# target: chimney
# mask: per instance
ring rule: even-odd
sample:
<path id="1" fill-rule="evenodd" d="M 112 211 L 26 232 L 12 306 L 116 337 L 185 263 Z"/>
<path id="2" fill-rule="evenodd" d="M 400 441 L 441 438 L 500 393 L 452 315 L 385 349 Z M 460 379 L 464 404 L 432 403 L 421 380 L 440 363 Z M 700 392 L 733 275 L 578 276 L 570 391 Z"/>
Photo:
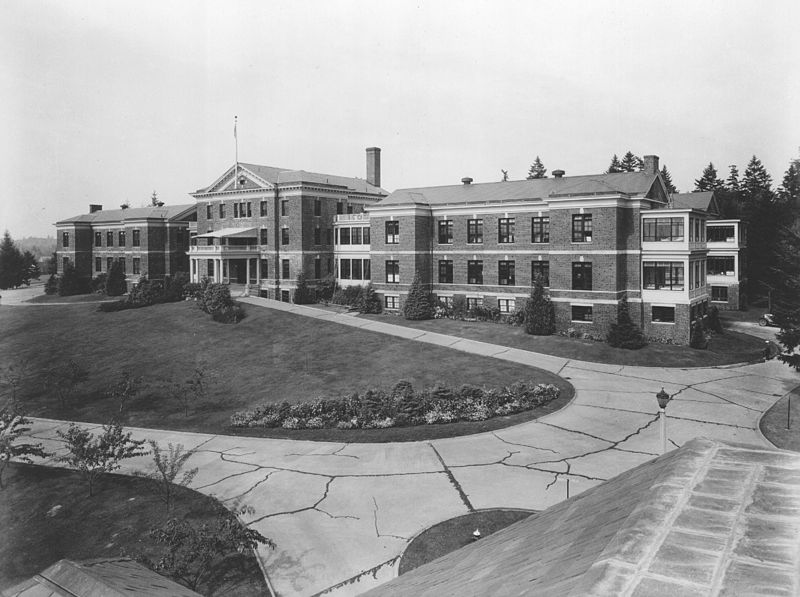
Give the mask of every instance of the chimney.
<path id="1" fill-rule="evenodd" d="M 381 184 L 381 178 L 380 155 L 381 149 L 378 147 L 370 147 L 366 149 L 366 179 L 368 183 L 379 188 Z"/>
<path id="2" fill-rule="evenodd" d="M 461 182 L 465 185 L 470 185 L 473 181 L 474 180 L 470 177 L 465 177 L 461 179 Z"/>
<path id="3" fill-rule="evenodd" d="M 563 170 L 557 169 L 559 170 L 553 170 L 552 173 L 555 178 L 561 178 L 565 175 L 565 171 Z"/>
<path id="4" fill-rule="evenodd" d="M 644 172 L 648 174 L 654 175 L 659 173 L 659 157 L 655 155 L 644 155 Z"/>
<path id="5" fill-rule="evenodd" d="M 90 204 L 89 207 L 89 212 L 90 214 L 94 213 L 98 211 L 102 211 L 103 207 L 102 205 L 96 204 Z"/>

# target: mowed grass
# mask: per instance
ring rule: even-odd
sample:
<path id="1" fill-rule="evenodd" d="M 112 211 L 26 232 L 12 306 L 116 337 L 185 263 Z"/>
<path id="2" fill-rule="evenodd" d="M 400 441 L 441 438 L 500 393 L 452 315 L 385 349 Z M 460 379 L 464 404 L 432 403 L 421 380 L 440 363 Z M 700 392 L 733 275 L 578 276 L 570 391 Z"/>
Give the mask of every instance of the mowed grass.
<path id="1" fill-rule="evenodd" d="M 143 553 L 154 559 L 163 552 L 163 547 L 153 543 L 147 535 L 150 528 L 160 526 L 169 516 L 189 520 L 192 524 L 213 523 L 221 506 L 212 498 L 184 488 L 176 488 L 176 499 L 172 511 L 168 511 L 144 479 L 107 474 L 99 481 L 94 495 L 90 498 L 85 484 L 79 473 L 70 470 L 11 463 L 3 475 L 5 488 L 0 490 L 0 528 L 2 532 L 0 543 L 0 591 L 7 589 L 38 573 L 63 558 L 77 561 Z M 257 562 L 252 554 L 237 555 L 216 566 L 208 584 L 197 588 L 201 594 L 246 597 L 269 594 L 267 587 Z"/>
<path id="2" fill-rule="evenodd" d="M 800 452 L 800 385 L 774 404 L 764 415 L 760 421 L 760 429 L 767 439 L 779 448 Z"/>
<path id="3" fill-rule="evenodd" d="M 764 342 L 755 337 L 728 330 L 721 334 L 715 334 L 705 350 L 693 349 L 687 346 L 651 343 L 639 350 L 629 350 L 612 347 L 604 342 L 565 337 L 560 335 L 542 336 L 533 336 L 525 333 L 524 327 L 498 323 L 441 319 L 410 321 L 398 316 L 385 315 L 366 315 L 362 317 L 421 330 L 441 333 L 569 359 L 626 366 L 673 367 L 677 368 L 717 366 L 757 360 L 762 357 Z"/>
<path id="4" fill-rule="evenodd" d="M 29 374 L 20 394 L 28 415 L 92 422 L 106 422 L 118 412 L 118 404 L 105 393 L 124 370 L 143 377 L 148 386 L 126 407 L 125 425 L 222 433 L 230 433 L 340 441 L 400 441 L 422 438 L 407 430 L 357 430 L 377 433 L 346 433 L 342 430 L 306 430 L 302 431 L 229 428 L 229 415 L 267 401 L 303 401 L 322 396 L 333 397 L 374 387 L 388 387 L 405 378 L 418 387 L 430 386 L 439 381 L 456 386 L 467 383 L 497 388 L 521 380 L 558 384 L 562 389 L 561 405 L 574 394 L 569 383 L 550 373 L 521 365 L 433 346 L 265 308 L 246 306 L 248 316 L 237 326 L 216 323 L 189 301 L 113 313 L 98 312 L 95 305 L 31 306 L 0 309 L 0 350 L 4 364 L 24 363 Z M 62 409 L 52 391 L 45 390 L 41 382 L 45 371 L 65 363 L 71 358 L 89 368 L 90 378 L 73 401 Z M 168 384 L 185 379 L 192 369 L 205 363 L 217 377 L 205 402 L 191 406 L 188 417 L 179 402 L 169 396 Z M 533 416 L 528 412 L 518 416 L 466 425 L 425 426 L 431 438 L 446 435 L 472 433 L 505 426 Z"/>

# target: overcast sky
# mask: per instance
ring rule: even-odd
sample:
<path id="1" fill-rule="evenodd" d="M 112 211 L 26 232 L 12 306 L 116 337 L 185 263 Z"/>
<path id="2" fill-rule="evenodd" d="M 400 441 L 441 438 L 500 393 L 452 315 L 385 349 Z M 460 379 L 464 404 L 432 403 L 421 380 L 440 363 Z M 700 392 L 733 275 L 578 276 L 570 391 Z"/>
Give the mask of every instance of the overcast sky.
<path id="1" fill-rule="evenodd" d="M 16 237 L 54 234 L 54 221 L 86 212 L 91 202 L 114 208 L 127 201 L 134 207 L 148 203 L 153 189 L 168 204 L 192 203 L 188 193 L 211 183 L 234 162 L 233 118 L 239 116 L 239 161 L 365 178 L 365 147 L 380 146 L 385 189 L 458 183 L 464 175 L 481 182 L 500 180 L 504 168 L 512 179 L 523 179 L 537 154 L 550 171 L 561 168 L 569 175 L 604 172 L 613 153 L 658 154 L 681 191 L 689 191 L 709 160 L 727 177 L 728 164 L 738 164 L 742 173 L 752 154 L 759 155 L 777 183 L 800 148 L 800 79 L 798 75 L 800 4 L 797 0 L 686 2 L 481 2 L 472 0 L 425 2 L 273 1 L 159 2 L 5 0 L 0 25 L 0 172 L 4 185 L 0 201 L 0 226 Z"/>

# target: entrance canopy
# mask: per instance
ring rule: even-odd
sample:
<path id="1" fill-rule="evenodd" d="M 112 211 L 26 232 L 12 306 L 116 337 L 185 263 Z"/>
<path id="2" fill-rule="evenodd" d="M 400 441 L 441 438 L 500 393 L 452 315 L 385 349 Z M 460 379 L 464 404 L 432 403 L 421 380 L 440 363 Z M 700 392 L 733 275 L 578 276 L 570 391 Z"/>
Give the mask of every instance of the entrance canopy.
<path id="1" fill-rule="evenodd" d="M 203 234 L 196 235 L 195 238 L 257 238 L 257 228 L 227 228 L 213 231 Z"/>

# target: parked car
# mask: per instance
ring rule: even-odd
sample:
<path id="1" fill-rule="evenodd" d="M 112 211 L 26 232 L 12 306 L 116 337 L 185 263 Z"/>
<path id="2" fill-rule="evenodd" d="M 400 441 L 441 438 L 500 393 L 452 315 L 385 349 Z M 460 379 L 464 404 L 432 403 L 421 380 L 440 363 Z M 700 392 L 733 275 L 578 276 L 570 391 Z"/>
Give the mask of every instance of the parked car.
<path id="1" fill-rule="evenodd" d="M 758 322 L 759 326 L 775 326 L 774 315 L 770 313 L 767 313 L 759 318 Z"/>

